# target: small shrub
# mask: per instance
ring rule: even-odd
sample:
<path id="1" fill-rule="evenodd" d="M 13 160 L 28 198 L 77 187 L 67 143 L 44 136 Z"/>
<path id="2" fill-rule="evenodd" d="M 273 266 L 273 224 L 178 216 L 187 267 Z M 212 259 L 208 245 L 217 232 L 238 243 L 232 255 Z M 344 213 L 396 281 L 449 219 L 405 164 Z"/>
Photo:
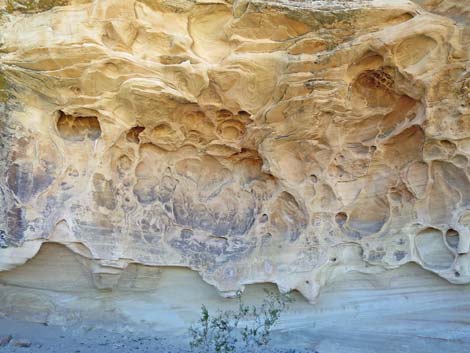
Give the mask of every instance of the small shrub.
<path id="1" fill-rule="evenodd" d="M 7 12 L 11 13 L 17 11 L 28 13 L 40 12 L 49 10 L 56 6 L 63 6 L 68 5 L 69 1 L 67 0 L 6 0 L 6 8 Z"/>
<path id="2" fill-rule="evenodd" d="M 254 306 L 245 305 L 242 301 L 240 291 L 237 295 L 239 303 L 237 310 L 233 310 L 219 311 L 215 314 L 211 315 L 206 307 L 202 304 L 200 320 L 189 328 L 189 332 L 192 339 L 190 343 L 191 350 L 196 352 L 215 353 L 226 353 L 235 352 L 239 349 L 243 352 L 254 352 L 260 347 L 267 345 L 270 340 L 271 329 L 279 319 L 283 311 L 287 308 L 288 304 L 293 301 L 290 296 L 278 294 L 266 291 L 267 295 L 260 306 Z"/>
<path id="3" fill-rule="evenodd" d="M 8 83 L 0 71 L 0 103 L 6 103 L 9 97 L 8 90 Z"/>

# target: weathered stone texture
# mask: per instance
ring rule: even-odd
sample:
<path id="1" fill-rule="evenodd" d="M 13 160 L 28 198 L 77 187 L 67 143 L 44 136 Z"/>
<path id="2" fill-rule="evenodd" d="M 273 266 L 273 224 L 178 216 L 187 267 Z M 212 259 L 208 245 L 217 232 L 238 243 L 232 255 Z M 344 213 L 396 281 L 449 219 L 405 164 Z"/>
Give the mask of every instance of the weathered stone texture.
<path id="1" fill-rule="evenodd" d="M 350 271 L 373 272 L 415 262 L 453 283 L 470 283 L 470 192 L 469 169 L 470 145 L 470 72 L 468 19 L 470 8 L 461 1 L 422 1 L 420 5 L 405 1 L 261 1 L 135 0 L 79 1 L 9 1 L 3 2 L 0 36 L 0 90 L 1 126 L 0 173 L 0 271 L 8 271 L 33 257 L 44 242 L 62 243 L 77 254 L 97 289 L 116 289 L 135 264 L 154 266 L 181 266 L 191 268 L 229 297 L 249 283 L 274 282 L 284 291 L 296 289 L 313 302 L 322 286 L 337 274 Z"/>

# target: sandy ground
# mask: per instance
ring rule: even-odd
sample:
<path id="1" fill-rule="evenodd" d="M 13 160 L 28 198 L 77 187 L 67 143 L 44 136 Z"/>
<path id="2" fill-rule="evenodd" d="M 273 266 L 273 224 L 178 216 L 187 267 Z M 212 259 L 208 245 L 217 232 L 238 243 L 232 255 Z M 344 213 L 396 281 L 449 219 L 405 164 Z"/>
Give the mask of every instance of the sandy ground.
<path id="1" fill-rule="evenodd" d="M 183 353 L 190 352 L 186 337 L 170 337 L 141 335 L 129 332 L 125 333 L 112 332 L 100 329 L 66 327 L 38 324 L 16 320 L 0 319 L 0 338 L 10 334 L 13 338 L 9 345 L 0 348 L 0 352 L 19 353 L 94 353 L 112 352 L 173 353 L 179 352 Z M 313 350 L 300 350 L 275 347 L 271 346 L 263 350 L 263 352 L 296 353 L 303 353 L 316 352 Z M 30 341 L 31 347 L 14 347 L 14 339 Z"/>
<path id="2" fill-rule="evenodd" d="M 0 352 L 15 352 L 26 353 L 30 352 L 39 353 L 83 353 L 88 352 L 92 353 L 105 352 L 181 352 L 185 347 L 180 347 L 170 346 L 169 343 L 162 338 L 152 337 L 142 337 L 138 335 L 122 334 L 104 331 L 70 327 L 48 326 L 27 322 L 2 319 L 0 321 L 0 331 L 2 336 L 10 335 L 15 339 L 21 339 L 31 341 L 31 347 L 14 347 L 11 343 L 7 346 L 0 348 Z"/>
<path id="3" fill-rule="evenodd" d="M 470 322 L 464 323 L 468 328 L 462 331 L 462 323 L 447 322 L 444 314 L 441 322 L 433 322 L 417 317 L 415 324 L 416 330 L 400 330 L 399 318 L 395 323 L 390 322 L 388 327 L 383 327 L 383 322 L 359 321 L 348 318 L 334 326 L 308 325 L 299 316 L 298 328 L 283 329 L 279 328 L 273 331 L 272 344 L 261 352 L 265 353 L 269 352 L 284 353 L 429 353 L 433 352 L 446 353 L 461 353 L 470 351 Z M 0 353 L 92 353 L 115 352 L 119 353 L 132 352 L 166 353 L 189 352 L 187 337 L 181 336 L 166 337 L 161 334 L 150 335 L 127 332 L 123 333 L 109 331 L 97 328 L 69 327 L 54 326 L 0 318 L 0 337 L 11 335 L 14 340 L 26 340 L 32 343 L 30 347 L 16 347 L 11 344 L 0 348 Z M 445 329 L 440 336 L 434 333 L 436 328 Z M 422 328 L 428 325 L 428 330 Z"/>

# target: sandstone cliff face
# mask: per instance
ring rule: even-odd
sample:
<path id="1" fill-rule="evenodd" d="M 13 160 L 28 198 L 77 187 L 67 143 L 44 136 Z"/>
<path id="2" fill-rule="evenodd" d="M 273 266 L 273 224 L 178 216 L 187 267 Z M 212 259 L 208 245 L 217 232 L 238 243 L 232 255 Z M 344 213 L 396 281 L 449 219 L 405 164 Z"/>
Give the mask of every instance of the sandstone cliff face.
<path id="1" fill-rule="evenodd" d="M 61 243 L 76 254 L 88 281 L 100 289 L 117 289 L 136 265 L 186 267 L 194 270 L 227 297 L 251 283 L 273 282 L 283 291 L 296 289 L 313 302 L 323 284 L 345 272 L 375 273 L 413 262 L 453 283 L 470 283 L 470 75 L 468 18 L 470 9 L 458 1 L 420 1 L 420 5 L 405 1 L 288 1 L 118 0 L 96 1 L 7 1 L 3 2 L 0 36 L 1 100 L 0 271 L 9 271 L 33 258 L 45 242 Z"/>

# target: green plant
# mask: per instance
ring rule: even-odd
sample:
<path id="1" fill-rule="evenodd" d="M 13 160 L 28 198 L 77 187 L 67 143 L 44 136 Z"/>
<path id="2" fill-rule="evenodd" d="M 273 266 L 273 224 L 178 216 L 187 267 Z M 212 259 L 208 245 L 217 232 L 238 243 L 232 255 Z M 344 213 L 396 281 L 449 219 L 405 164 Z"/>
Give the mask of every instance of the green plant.
<path id="1" fill-rule="evenodd" d="M 7 12 L 11 13 L 17 11 L 28 13 L 32 13 L 37 12 L 46 11 L 56 6 L 63 6 L 68 5 L 69 1 L 67 0 L 6 0 L 6 8 Z"/>
<path id="2" fill-rule="evenodd" d="M 202 305 L 201 312 L 201 316 L 197 323 L 192 325 L 189 330 L 190 335 L 192 339 L 190 345 L 192 351 L 210 353 L 225 353 L 236 352 L 238 348 L 243 352 L 254 352 L 257 348 L 267 345 L 270 339 L 271 329 L 279 319 L 282 313 L 293 300 L 290 296 L 266 291 L 267 296 L 259 306 L 254 305 L 250 306 L 243 303 L 240 291 L 237 295 L 239 301 L 237 310 L 231 310 L 219 311 L 215 314 L 211 315 L 205 305 Z"/>
<path id="3" fill-rule="evenodd" d="M 8 99 L 9 95 L 8 94 L 8 83 L 0 71 L 0 103 L 5 103 Z"/>

